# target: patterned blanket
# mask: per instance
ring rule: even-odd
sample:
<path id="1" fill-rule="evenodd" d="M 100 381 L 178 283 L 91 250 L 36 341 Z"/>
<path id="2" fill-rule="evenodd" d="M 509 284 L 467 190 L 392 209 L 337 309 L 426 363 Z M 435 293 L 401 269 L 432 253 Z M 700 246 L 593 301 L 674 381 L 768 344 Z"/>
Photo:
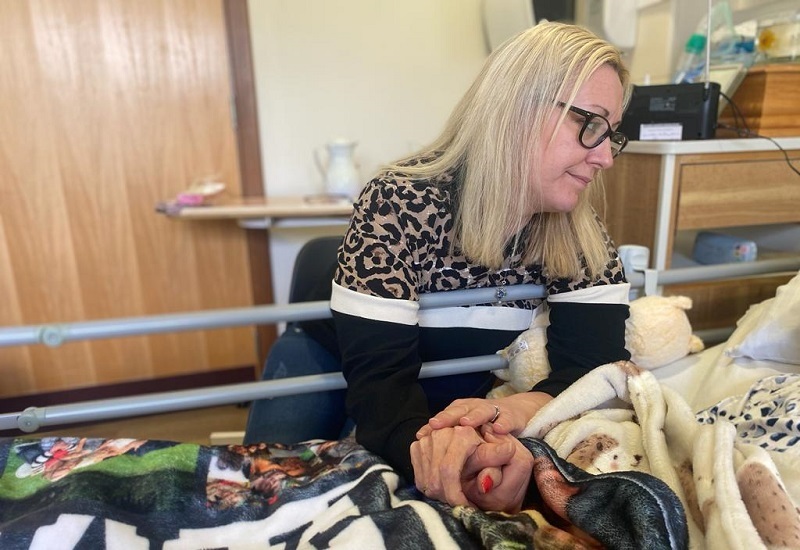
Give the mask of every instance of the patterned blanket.
<path id="1" fill-rule="evenodd" d="M 729 510 L 725 501 L 736 486 L 753 485 L 754 505 L 771 507 L 763 523 L 780 523 L 782 533 L 797 527 L 795 482 L 783 472 L 800 472 L 793 453 L 797 424 L 788 427 L 795 435 L 776 438 L 775 425 L 786 431 L 786 419 L 770 422 L 763 433 L 746 398 L 701 415 L 702 424 L 681 408 L 678 396 L 660 397 L 662 405 L 651 392 L 661 388 L 645 374 L 618 364 L 601 367 L 586 381 L 593 390 L 576 403 L 574 391 L 565 392 L 532 421 L 523 442 L 536 459 L 527 509 L 513 515 L 449 506 L 430 500 L 406 483 L 384 462 L 349 439 L 338 441 L 311 441 L 296 445 L 213 446 L 124 439 L 41 438 L 0 440 L 0 549 L 143 548 L 186 549 L 211 548 L 554 548 L 701 548 L 715 536 L 727 536 L 732 522 L 749 521 L 734 545 L 722 541 L 715 547 L 750 548 L 754 532 L 760 545 L 771 528 L 752 519 L 749 497 L 739 488 L 739 508 Z M 788 398 L 761 418 L 797 415 Z M 773 383 L 789 397 L 800 382 L 787 378 Z M 694 476 L 678 467 L 684 454 L 694 455 Z M 622 407 L 612 410 L 601 405 L 609 395 L 621 398 Z M 750 417 L 736 425 L 727 417 L 740 415 Z M 752 444 L 771 440 L 771 450 Z M 722 468 L 737 465 L 728 475 L 720 475 Z M 770 459 L 775 454 L 785 455 L 783 462 Z M 757 497 L 770 490 L 771 498 Z"/>
<path id="2" fill-rule="evenodd" d="M 3 476 L 0 480 L 0 549 L 143 548 L 186 549 L 213 548 L 398 548 L 423 549 L 516 548 L 600 548 L 591 535 L 616 548 L 684 548 L 686 524 L 680 503 L 667 486 L 651 476 L 635 472 L 593 476 L 561 460 L 542 440 L 524 440 L 536 459 L 536 487 L 530 492 L 541 500 L 539 511 L 530 509 L 518 514 L 487 513 L 465 507 L 453 508 L 425 498 L 412 486 L 404 484 L 390 467 L 352 441 L 313 441 L 293 446 L 273 445 L 212 447 L 156 441 L 48 438 L 6 441 L 2 445 Z"/>
<path id="3" fill-rule="evenodd" d="M 680 395 L 658 382 L 651 372 L 640 370 L 630 363 L 615 363 L 599 367 L 571 387 L 537 414 L 521 435 L 529 437 L 541 437 L 569 462 L 590 473 L 626 470 L 648 473 L 663 481 L 676 493 L 686 511 L 691 548 L 725 549 L 800 548 L 800 420 L 800 374 L 777 375 L 760 380 L 744 395 L 731 397 L 708 409 L 694 414 Z"/>

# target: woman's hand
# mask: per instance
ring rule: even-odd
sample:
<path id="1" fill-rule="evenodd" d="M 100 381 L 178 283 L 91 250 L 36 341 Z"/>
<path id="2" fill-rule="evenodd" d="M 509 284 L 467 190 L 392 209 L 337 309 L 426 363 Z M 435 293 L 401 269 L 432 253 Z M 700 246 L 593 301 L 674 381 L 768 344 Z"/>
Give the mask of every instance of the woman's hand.
<path id="1" fill-rule="evenodd" d="M 514 436 L 521 432 L 538 410 L 552 399 L 550 395 L 539 392 L 526 392 L 498 399 L 458 399 L 435 416 L 416 433 L 417 439 L 411 446 L 411 456 L 417 488 L 429 497 L 454 505 L 469 505 L 488 510 L 519 511 L 530 479 L 533 460 L 530 454 Z"/>
<path id="2" fill-rule="evenodd" d="M 472 505 L 462 489 L 462 474 L 466 464 L 484 440 L 474 428 L 462 426 L 455 426 L 434 431 L 412 443 L 410 449 L 410 454 L 414 471 L 415 482 L 418 489 L 427 496 L 454 505 Z"/>
<path id="3" fill-rule="evenodd" d="M 510 434 L 515 435 L 521 432 L 538 410 L 552 399 L 550 395 L 540 392 L 525 392 L 497 399 L 482 399 L 476 398 L 456 400 L 442 411 L 430 419 L 416 434 L 418 439 L 425 437 L 434 431 L 457 426 L 467 426 L 475 428 L 485 425 L 491 425 L 494 434 Z"/>
<path id="4" fill-rule="evenodd" d="M 454 505 L 466 505 L 488 510 L 515 512 L 520 510 L 531 477 L 533 458 L 530 452 L 513 436 L 506 434 L 494 434 L 490 428 L 485 428 L 482 436 L 473 428 L 459 426 L 434 431 L 411 444 L 411 456 L 417 488 L 427 496 Z"/>

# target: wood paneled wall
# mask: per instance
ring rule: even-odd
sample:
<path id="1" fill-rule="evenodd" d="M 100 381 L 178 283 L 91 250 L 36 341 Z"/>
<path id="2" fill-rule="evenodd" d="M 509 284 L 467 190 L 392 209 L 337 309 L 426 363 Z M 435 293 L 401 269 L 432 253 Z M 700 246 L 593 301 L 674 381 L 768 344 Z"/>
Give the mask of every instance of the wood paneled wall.
<path id="1" fill-rule="evenodd" d="M 242 230 L 229 222 L 188 223 L 169 220 L 154 212 L 155 203 L 174 196 L 194 181 L 209 177 L 222 179 L 232 195 L 241 195 L 235 134 L 231 114 L 231 89 L 222 0 L 0 0 L 0 326 L 57 323 L 253 305 L 246 239 Z M 240 328 L 70 343 L 54 349 L 41 346 L 0 348 L 1 397 L 257 364 L 254 328 Z"/>

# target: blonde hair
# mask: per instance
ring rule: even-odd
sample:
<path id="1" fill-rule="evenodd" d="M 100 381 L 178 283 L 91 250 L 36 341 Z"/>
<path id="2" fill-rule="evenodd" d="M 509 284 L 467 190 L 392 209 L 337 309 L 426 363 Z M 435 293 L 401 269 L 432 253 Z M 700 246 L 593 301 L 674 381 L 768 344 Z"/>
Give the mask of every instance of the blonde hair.
<path id="1" fill-rule="evenodd" d="M 461 170 L 454 196 L 456 242 L 466 257 L 489 268 L 501 268 L 508 245 L 517 246 L 520 233 L 528 226 L 527 250 L 519 251 L 526 266 L 542 262 L 549 277 L 577 277 L 583 271 L 582 260 L 590 276 L 599 275 L 610 260 L 592 203 L 596 200 L 605 201 L 600 174 L 570 213 L 542 212 L 530 217 L 529 206 L 541 198 L 538 187 L 528 184 L 535 181 L 540 141 L 554 137 L 544 135 L 545 124 L 558 107 L 555 98 L 563 98 L 570 104 L 579 89 L 595 70 L 604 65 L 610 65 L 618 74 L 624 90 L 623 107 L 630 96 L 629 75 L 616 48 L 580 26 L 544 21 L 510 39 L 491 54 L 479 75 L 455 108 L 440 136 L 416 155 L 435 156 L 430 162 L 407 165 L 408 157 L 391 164 L 385 169 L 404 173 L 413 178 L 431 178 L 448 171 Z M 563 112 L 557 126 L 563 122 Z"/>

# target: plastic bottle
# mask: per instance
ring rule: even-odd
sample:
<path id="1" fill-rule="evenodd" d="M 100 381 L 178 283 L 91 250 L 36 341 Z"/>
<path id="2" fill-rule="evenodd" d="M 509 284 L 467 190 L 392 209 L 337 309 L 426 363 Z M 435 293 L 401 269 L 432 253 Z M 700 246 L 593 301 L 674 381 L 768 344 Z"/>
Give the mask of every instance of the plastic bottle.
<path id="1" fill-rule="evenodd" d="M 704 55 L 706 43 L 706 36 L 696 33 L 691 35 L 686 44 L 682 55 L 677 67 L 673 81 L 674 83 L 693 82 L 703 71 L 705 63 Z"/>
<path id="2" fill-rule="evenodd" d="M 732 55 L 737 39 L 732 22 L 732 14 L 731 9 L 727 1 L 721 0 L 714 5 L 709 14 L 701 18 L 694 32 L 688 39 L 681 57 L 676 67 L 673 79 L 674 83 L 701 81 L 705 68 L 705 48 L 710 38 L 711 58 L 712 62 L 723 62 Z M 710 24 L 707 16 L 710 15 Z"/>

